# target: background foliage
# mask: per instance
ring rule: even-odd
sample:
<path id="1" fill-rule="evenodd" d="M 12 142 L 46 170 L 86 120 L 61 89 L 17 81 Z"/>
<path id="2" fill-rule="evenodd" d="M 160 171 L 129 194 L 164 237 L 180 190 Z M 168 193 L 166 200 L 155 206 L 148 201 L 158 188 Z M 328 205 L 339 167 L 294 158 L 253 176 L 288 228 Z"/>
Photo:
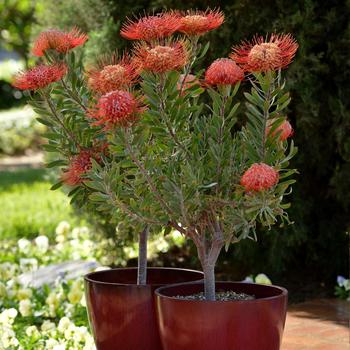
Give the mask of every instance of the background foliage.
<path id="1" fill-rule="evenodd" d="M 300 281 L 300 288 L 306 279 L 323 283 L 332 283 L 337 273 L 348 273 L 347 261 L 348 239 L 346 232 L 350 225 L 349 215 L 350 193 L 350 103 L 348 97 L 350 93 L 350 62 L 348 58 L 350 43 L 350 2 L 345 0 L 320 1 L 316 0 L 228 0 L 224 1 L 174 0 L 137 0 L 130 2 L 103 0 L 60 0 L 53 2 L 38 0 L 36 4 L 36 24 L 32 32 L 34 36 L 41 28 L 54 27 L 68 28 L 76 25 L 89 32 L 90 38 L 86 51 L 89 59 L 94 59 L 97 53 L 106 52 L 115 48 L 123 49 L 130 44 L 119 37 L 120 23 L 133 13 L 166 8 L 182 9 L 195 8 L 202 9 L 220 6 L 226 16 L 226 22 L 221 28 L 208 34 L 212 44 L 209 51 L 207 64 L 215 58 L 227 55 L 231 46 L 242 39 L 251 37 L 256 33 L 262 34 L 275 31 L 292 32 L 301 45 L 296 58 L 288 71 L 288 88 L 291 92 L 292 102 L 289 108 L 288 115 L 295 129 L 294 140 L 300 151 L 291 165 L 300 171 L 291 201 L 293 205 L 289 212 L 296 224 L 282 229 L 276 228 L 269 232 L 260 230 L 258 243 L 244 242 L 231 248 L 228 253 L 222 255 L 221 271 L 225 271 L 225 265 L 230 268 L 230 274 L 237 278 L 249 273 L 256 273 L 261 268 L 277 282 L 288 283 L 294 280 Z"/>

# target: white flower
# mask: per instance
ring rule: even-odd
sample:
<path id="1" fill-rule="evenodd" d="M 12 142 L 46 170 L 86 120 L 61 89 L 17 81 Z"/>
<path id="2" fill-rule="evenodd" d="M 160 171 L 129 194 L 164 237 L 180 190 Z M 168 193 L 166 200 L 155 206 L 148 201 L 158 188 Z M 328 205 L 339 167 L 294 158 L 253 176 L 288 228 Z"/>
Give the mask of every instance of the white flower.
<path id="1" fill-rule="evenodd" d="M 255 283 L 260 284 L 272 285 L 272 282 L 271 281 L 265 274 L 261 273 L 262 274 L 258 274 L 255 278 Z"/>
<path id="2" fill-rule="evenodd" d="M 28 299 L 32 298 L 33 292 L 32 294 L 32 290 L 28 288 L 23 288 L 25 289 L 19 289 L 17 292 L 17 298 L 20 300 Z"/>
<path id="3" fill-rule="evenodd" d="M 66 348 L 65 344 L 57 344 L 59 345 L 55 345 L 53 348 L 53 350 L 65 350 Z"/>
<path id="4" fill-rule="evenodd" d="M 67 221 L 63 221 L 59 223 L 55 231 L 56 235 L 61 235 L 66 237 L 67 236 L 69 232 L 71 227 L 69 223 Z"/>
<path id="5" fill-rule="evenodd" d="M 35 242 L 35 243 L 40 251 L 40 252 L 44 253 L 47 252 L 47 251 L 49 247 L 49 240 L 47 236 L 43 235 L 36 237 Z"/>
<path id="6" fill-rule="evenodd" d="M 46 320 L 42 323 L 41 328 L 41 330 L 44 332 L 48 332 L 56 329 L 55 323 L 54 323 L 50 321 Z"/>
<path id="7" fill-rule="evenodd" d="M 27 258 L 21 258 L 20 261 L 20 268 L 22 272 L 25 272 L 34 271 L 38 269 L 38 263 L 37 259 L 33 258 L 25 259 Z"/>
<path id="8" fill-rule="evenodd" d="M 18 313 L 16 309 L 14 308 L 9 308 L 11 309 L 6 309 L 1 313 L 0 314 L 0 324 L 6 325 L 11 324 L 13 324 L 15 318 L 17 317 Z"/>
<path id="9" fill-rule="evenodd" d="M 25 332 L 28 337 L 38 338 L 40 335 L 39 331 L 36 326 L 31 326 L 27 327 Z"/>
<path id="10" fill-rule="evenodd" d="M 58 331 L 62 333 L 71 325 L 71 322 L 69 318 L 67 317 L 62 317 L 59 322 L 58 326 L 57 327 Z"/>
<path id="11" fill-rule="evenodd" d="M 19 310 L 22 316 L 25 317 L 31 316 L 32 312 L 32 308 L 31 301 L 28 299 L 23 299 L 25 300 L 21 300 L 19 304 Z"/>
<path id="12" fill-rule="evenodd" d="M 55 346 L 58 346 L 59 345 L 58 341 L 52 338 L 47 340 L 46 339 L 45 345 L 45 349 L 49 350 L 53 350 Z"/>
<path id="13" fill-rule="evenodd" d="M 75 281 L 72 286 L 70 291 L 68 294 L 68 299 L 72 304 L 76 304 L 80 302 L 83 295 L 83 291 L 79 281 Z"/>
<path id="14" fill-rule="evenodd" d="M 74 334 L 75 334 L 76 327 L 75 325 L 71 323 L 68 327 L 64 332 L 64 336 L 66 340 L 68 340 L 72 339 Z"/>
<path id="15" fill-rule="evenodd" d="M 350 280 L 348 279 L 344 281 L 343 286 L 344 287 L 346 291 L 350 291 Z"/>
<path id="16" fill-rule="evenodd" d="M 247 283 L 254 283 L 254 281 L 252 277 L 251 276 L 247 276 L 242 282 Z"/>
<path id="17" fill-rule="evenodd" d="M 55 317 L 56 315 L 56 311 L 59 305 L 60 301 L 60 297 L 57 293 L 53 292 L 51 292 L 46 299 L 46 303 L 49 307 L 49 314 L 51 317 Z"/>
<path id="18" fill-rule="evenodd" d="M 73 229 L 72 232 L 72 236 L 74 239 L 78 239 L 80 237 L 87 237 L 89 234 L 89 228 L 85 226 L 81 227 L 78 227 Z"/>
<path id="19" fill-rule="evenodd" d="M 0 279 L 3 280 L 7 280 L 14 277 L 16 273 L 17 267 L 17 266 L 18 265 L 7 262 L 0 264 Z"/>
<path id="20" fill-rule="evenodd" d="M 29 253 L 31 245 L 31 242 L 28 240 L 24 238 L 22 238 L 17 241 L 18 246 L 19 250 L 23 253 Z"/>

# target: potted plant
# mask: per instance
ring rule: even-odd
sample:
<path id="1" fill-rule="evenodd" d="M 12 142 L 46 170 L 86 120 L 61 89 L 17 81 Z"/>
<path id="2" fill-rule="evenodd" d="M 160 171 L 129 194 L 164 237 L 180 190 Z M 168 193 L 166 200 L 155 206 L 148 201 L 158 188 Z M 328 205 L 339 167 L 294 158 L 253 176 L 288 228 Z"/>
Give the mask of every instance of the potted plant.
<path id="1" fill-rule="evenodd" d="M 129 24 L 122 31 L 123 37 L 139 41 L 134 47 L 134 60 L 140 67 L 142 79 L 140 89 L 142 112 L 136 96 L 120 96 L 117 106 L 124 106 L 119 115 L 124 125 L 109 134 L 112 147 L 117 147 L 122 157 L 129 161 L 123 170 L 123 176 L 134 180 L 122 186 L 114 184 L 113 191 L 134 218 L 142 222 L 152 221 L 154 225 L 167 225 L 168 229 L 176 229 L 195 243 L 204 274 L 204 283 L 192 283 L 160 288 L 156 291 L 160 332 L 164 349 L 214 349 L 279 350 L 286 315 L 287 293 L 284 288 L 227 282 L 215 282 L 215 265 L 222 248 L 246 238 L 256 240 L 255 228 L 257 223 L 269 227 L 279 221 L 290 223 L 286 211 L 289 205 L 283 201 L 294 181 L 288 178 L 297 171 L 289 168 L 289 161 L 297 151 L 292 142 L 287 141 L 293 129 L 283 113 L 290 101 L 282 76 L 282 70 L 291 63 L 298 46 L 292 36 L 283 34 L 258 37 L 235 48 L 228 58 L 221 58 L 212 63 L 203 76 L 202 71 L 195 72 L 196 65 L 204 56 L 209 46 L 200 43 L 203 34 L 220 26 L 225 18 L 221 12 L 208 10 L 204 12 L 168 13 L 165 21 L 147 16 Z M 239 103 L 233 102 L 243 79 L 251 86 L 250 92 L 246 92 L 245 118 L 237 118 Z M 121 169 L 117 169 L 108 176 L 117 177 Z M 180 35 L 173 36 L 175 22 Z M 107 194 L 100 191 L 100 201 Z M 127 201 L 123 201 L 125 190 L 128 194 Z M 92 168 L 98 173 L 99 164 Z"/>
<path id="2" fill-rule="evenodd" d="M 159 226 L 152 227 L 152 221 L 136 221 L 129 218 L 128 211 L 123 211 L 124 207 L 121 203 L 127 199 L 110 191 L 111 177 L 106 175 L 114 172 L 116 168 L 123 168 L 127 162 L 116 150 L 117 145 L 110 146 L 108 133 L 119 124 L 112 125 L 102 125 L 94 120 L 94 114 L 98 101 L 103 101 L 103 97 L 122 88 L 126 95 L 138 81 L 137 67 L 126 56 L 120 59 L 115 55 L 100 59 L 98 63 L 85 70 L 83 64 L 83 54 L 76 55 L 73 49 L 84 44 L 88 37 L 77 29 L 67 32 L 53 29 L 40 33 L 33 45 L 32 53 L 41 60 L 34 68 L 20 73 L 14 78 L 13 85 L 22 90 L 26 90 L 28 101 L 39 116 L 38 121 L 48 127 L 46 135 L 48 143 L 43 146 L 44 150 L 51 153 L 53 160 L 46 165 L 50 168 L 55 167 L 61 168 L 59 182 L 52 186 L 52 190 L 65 186 L 73 204 L 89 212 L 97 210 L 115 217 L 120 232 L 125 227 L 139 233 L 139 255 L 137 268 L 122 268 L 90 273 L 85 278 L 86 294 L 90 321 L 98 349 L 110 349 L 114 347 L 133 349 L 161 349 L 156 320 L 153 293 L 157 287 L 171 283 L 201 280 L 203 275 L 200 271 L 170 268 L 147 268 L 147 244 L 149 231 L 161 230 Z M 123 187 L 125 181 L 132 181 L 132 177 L 122 177 L 118 186 Z M 101 203 L 101 190 L 106 194 Z"/>

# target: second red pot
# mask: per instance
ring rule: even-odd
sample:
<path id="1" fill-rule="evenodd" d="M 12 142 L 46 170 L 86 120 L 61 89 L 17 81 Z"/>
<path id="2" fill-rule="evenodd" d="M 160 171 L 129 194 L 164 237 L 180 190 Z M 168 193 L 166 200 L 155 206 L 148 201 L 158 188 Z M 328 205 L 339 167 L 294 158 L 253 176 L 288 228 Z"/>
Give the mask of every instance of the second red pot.
<path id="1" fill-rule="evenodd" d="M 85 276 L 85 291 L 90 325 L 95 341 L 98 350 L 161 350 L 154 301 L 154 290 L 161 286 L 176 283 L 200 280 L 204 277 L 200 271 L 170 268 L 147 268 L 147 285 L 143 286 L 136 285 L 137 273 L 137 268 L 124 268 L 122 269 L 113 269 L 91 273 Z"/>
<path id="2" fill-rule="evenodd" d="M 235 282 L 216 282 L 217 291 L 232 291 L 256 296 L 255 300 L 233 301 L 214 301 L 186 300 L 177 298 L 178 295 L 190 295 L 203 291 L 203 283 L 189 283 L 159 288 L 156 292 L 160 334 L 164 350 L 279 350 L 286 316 L 287 300 L 287 291 L 281 287 Z"/>

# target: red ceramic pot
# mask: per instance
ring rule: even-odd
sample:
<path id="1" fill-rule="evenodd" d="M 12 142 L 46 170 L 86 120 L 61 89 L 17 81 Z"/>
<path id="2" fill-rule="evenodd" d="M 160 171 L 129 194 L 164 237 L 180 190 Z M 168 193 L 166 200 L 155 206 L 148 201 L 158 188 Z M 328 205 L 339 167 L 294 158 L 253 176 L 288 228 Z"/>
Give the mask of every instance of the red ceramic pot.
<path id="1" fill-rule="evenodd" d="M 286 317 L 287 301 L 287 290 L 279 287 L 238 282 L 216 282 L 217 291 L 232 291 L 255 295 L 256 299 L 247 301 L 213 301 L 185 300 L 177 299 L 176 295 L 189 295 L 203 291 L 203 282 L 174 285 L 160 288 L 155 291 L 157 304 L 160 336 L 164 350 L 279 350 Z"/>
<path id="2" fill-rule="evenodd" d="M 147 272 L 148 278 L 148 284 L 144 286 L 135 285 L 137 278 L 137 268 L 123 268 L 94 272 L 85 276 L 85 291 L 89 320 L 96 344 L 98 350 L 161 350 L 154 301 L 154 289 L 169 284 L 202 280 L 203 275 L 200 271 L 170 268 L 148 268 Z"/>

